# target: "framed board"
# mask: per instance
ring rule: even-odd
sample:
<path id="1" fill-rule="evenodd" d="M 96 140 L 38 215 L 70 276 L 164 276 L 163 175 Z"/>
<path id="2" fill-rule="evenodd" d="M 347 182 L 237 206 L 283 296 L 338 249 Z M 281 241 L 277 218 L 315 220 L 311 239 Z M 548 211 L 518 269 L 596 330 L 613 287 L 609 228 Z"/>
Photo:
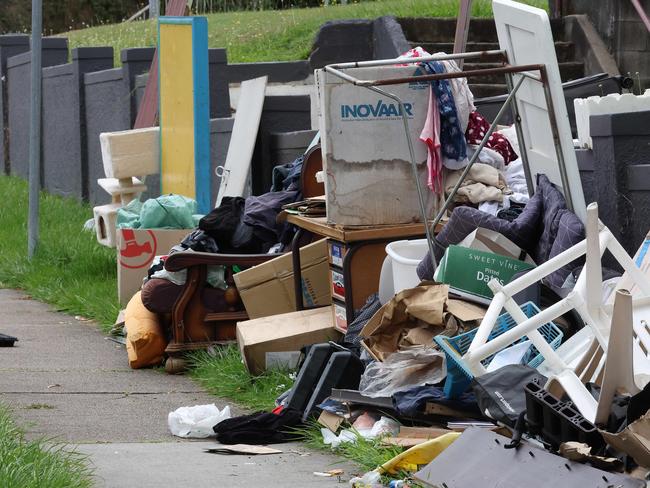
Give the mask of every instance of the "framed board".
<path id="1" fill-rule="evenodd" d="M 531 79 L 525 79 L 516 95 L 516 101 L 520 116 L 524 142 L 520 141 L 521 150 L 526 152 L 528 163 L 527 171 L 530 185 L 536 185 L 536 174 L 543 173 L 563 192 L 569 208 L 584 222 L 586 217 L 586 208 L 562 86 L 548 14 L 543 10 L 510 0 L 493 0 L 493 11 L 500 48 L 507 52 L 508 60 L 511 65 L 545 64 L 546 68 L 548 92 L 551 103 L 549 108 L 543 84 Z M 555 133 L 549 119 L 549 109 L 557 124 Z M 522 75 L 513 74 L 515 84 Z"/>
<path id="2" fill-rule="evenodd" d="M 210 157 L 210 141 L 207 20 L 201 17 L 160 17 L 159 22 L 159 90 L 161 189 L 162 194 L 173 193 L 196 199 L 199 213 L 208 213 L 212 208 Z"/>
<path id="3" fill-rule="evenodd" d="M 235 113 L 235 118 L 232 133 L 222 174 L 222 179 L 218 191 L 215 207 L 220 206 L 223 196 L 239 197 L 244 196 L 246 185 L 250 172 L 250 168 L 263 108 L 268 77 L 267 76 L 244 81 L 241 84 L 241 90 Z"/>

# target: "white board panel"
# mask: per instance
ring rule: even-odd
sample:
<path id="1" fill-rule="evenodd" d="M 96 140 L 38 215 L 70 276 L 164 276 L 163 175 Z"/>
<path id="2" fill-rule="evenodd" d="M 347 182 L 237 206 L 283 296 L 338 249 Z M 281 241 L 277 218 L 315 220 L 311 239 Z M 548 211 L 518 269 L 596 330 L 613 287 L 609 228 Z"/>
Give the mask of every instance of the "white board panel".
<path id="1" fill-rule="evenodd" d="M 251 161 L 257 137 L 265 96 L 268 77 L 266 76 L 245 81 L 241 83 L 241 90 L 236 110 L 232 133 L 223 170 L 223 174 L 216 201 L 215 207 L 220 206 L 223 196 L 243 196 L 250 169 Z"/>
<path id="2" fill-rule="evenodd" d="M 586 215 L 586 207 L 576 158 L 572 138 L 550 24 L 547 13 L 543 10 L 509 0 L 493 0 L 493 10 L 500 47 L 507 52 L 509 63 L 515 65 L 544 64 L 546 67 L 547 81 L 558 131 L 558 142 L 564 161 L 563 166 L 558 159 L 543 86 L 540 82 L 525 78 L 516 96 L 517 106 L 522 119 L 521 123 L 531 179 L 535 185 L 537 174 L 543 173 L 562 190 L 567 200 L 567 204 L 584 223 Z M 515 86 L 522 75 L 514 74 Z M 519 141 L 523 151 L 524 145 Z"/>

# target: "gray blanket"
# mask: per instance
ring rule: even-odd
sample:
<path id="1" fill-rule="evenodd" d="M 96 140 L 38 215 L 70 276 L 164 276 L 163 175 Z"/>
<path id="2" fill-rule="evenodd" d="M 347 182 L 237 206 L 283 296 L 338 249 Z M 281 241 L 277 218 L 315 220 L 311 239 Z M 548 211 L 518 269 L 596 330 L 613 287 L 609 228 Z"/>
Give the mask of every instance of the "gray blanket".
<path id="1" fill-rule="evenodd" d="M 564 196 L 549 180 L 545 175 L 539 174 L 536 191 L 518 218 L 511 222 L 503 220 L 474 208 L 465 206 L 454 209 L 448 222 L 435 239 L 435 249 L 436 259 L 439 263 L 448 245 L 457 244 L 479 227 L 499 232 L 528 253 L 538 265 L 544 262 L 585 239 L 585 228 L 576 215 L 567 208 Z M 547 284 L 556 287 L 561 287 L 570 273 L 583 264 L 584 259 L 579 259 L 568 264 L 550 275 L 543 281 Z M 434 272 L 430 256 L 428 253 L 416 269 L 420 279 L 432 280 Z"/>

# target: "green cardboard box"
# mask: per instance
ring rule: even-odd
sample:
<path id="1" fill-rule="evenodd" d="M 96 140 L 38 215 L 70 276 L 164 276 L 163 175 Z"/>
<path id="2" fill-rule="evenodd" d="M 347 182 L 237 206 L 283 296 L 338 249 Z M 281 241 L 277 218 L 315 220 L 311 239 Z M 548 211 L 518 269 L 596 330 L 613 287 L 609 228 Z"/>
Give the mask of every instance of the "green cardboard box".
<path id="1" fill-rule="evenodd" d="M 436 281 L 449 284 L 451 291 L 463 297 L 488 304 L 493 297 L 493 293 L 488 286 L 488 282 L 493 278 L 497 279 L 501 284 L 508 284 L 516 273 L 533 268 L 534 265 L 497 254 L 464 247 L 456 245 L 451 245 L 447 249 L 436 271 L 435 277 Z"/>

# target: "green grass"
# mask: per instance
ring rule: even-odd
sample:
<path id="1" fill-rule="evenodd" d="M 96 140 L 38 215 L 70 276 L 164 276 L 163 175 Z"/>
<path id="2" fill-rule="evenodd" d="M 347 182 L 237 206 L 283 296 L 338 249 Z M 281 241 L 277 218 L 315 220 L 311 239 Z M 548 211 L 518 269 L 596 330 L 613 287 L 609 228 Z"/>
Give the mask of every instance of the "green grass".
<path id="1" fill-rule="evenodd" d="M 93 486 L 92 472 L 88 465 L 84 456 L 71 450 L 63 444 L 53 443 L 46 440 L 26 440 L 23 431 L 17 427 L 11 418 L 9 409 L 0 403 L 0 487 L 41 488 L 66 488 L 70 487 L 81 488 Z"/>
<path id="2" fill-rule="evenodd" d="M 85 221 L 93 216 L 90 207 L 75 200 L 53 196 L 42 193 L 40 199 L 40 242 L 33 260 L 27 260 L 28 189 L 25 181 L 17 177 L 0 176 L 0 190 L 4 203 L 0 210 L 0 287 L 21 289 L 34 298 L 54 305 L 58 310 L 96 320 L 106 331 L 114 321 L 119 310 L 116 291 L 116 251 L 97 244 L 95 233 L 82 230 Z"/>
<path id="3" fill-rule="evenodd" d="M 214 350 L 213 354 L 204 351 L 195 353 L 191 356 L 192 368 L 189 374 L 195 379 L 210 393 L 219 396 L 231 398 L 241 405 L 254 410 L 272 410 L 275 406 L 274 401 L 282 393 L 292 387 L 293 381 L 288 372 L 273 370 L 256 377 L 250 376 L 243 363 L 238 349 L 235 345 Z"/>
<path id="4" fill-rule="evenodd" d="M 403 448 L 396 446 L 386 446 L 381 444 L 381 438 L 373 439 L 366 439 L 358 435 L 355 443 L 343 443 L 338 447 L 333 450 L 330 446 L 323 443 L 322 434 L 320 430 L 322 426 L 314 421 L 302 431 L 303 439 L 307 446 L 314 449 L 333 452 L 356 463 L 366 472 L 374 469 L 382 465 L 394 457 L 403 452 Z M 394 479 L 403 479 L 406 475 L 398 474 Z"/>
<path id="5" fill-rule="evenodd" d="M 352 4 L 310 8 L 297 8 L 278 11 L 253 11 L 218 13 L 207 15 L 208 23 L 209 46 L 227 48 L 229 62 L 280 61 L 306 59 L 311 51 L 313 40 L 320 26 L 328 20 L 359 18 L 372 19 L 385 15 L 400 17 L 457 17 L 458 0 L 376 0 Z M 100 26 L 66 33 L 71 47 L 92 46 L 112 46 L 115 50 L 116 63 L 119 63 L 120 50 L 125 48 L 155 46 L 157 31 L 155 21 L 135 22 Z M 472 14 L 476 17 L 491 17 L 491 0 L 474 0 Z M 548 0 L 527 0 L 523 2 L 547 9 Z"/>

